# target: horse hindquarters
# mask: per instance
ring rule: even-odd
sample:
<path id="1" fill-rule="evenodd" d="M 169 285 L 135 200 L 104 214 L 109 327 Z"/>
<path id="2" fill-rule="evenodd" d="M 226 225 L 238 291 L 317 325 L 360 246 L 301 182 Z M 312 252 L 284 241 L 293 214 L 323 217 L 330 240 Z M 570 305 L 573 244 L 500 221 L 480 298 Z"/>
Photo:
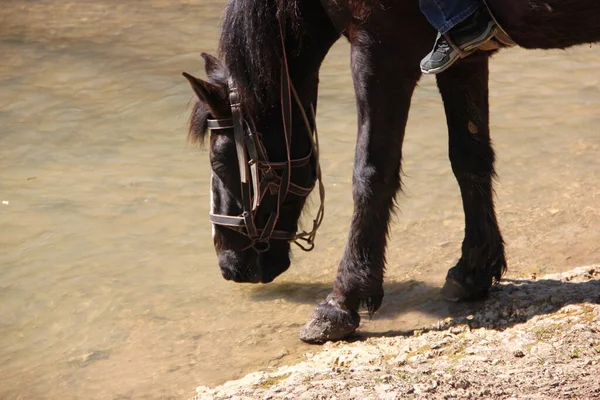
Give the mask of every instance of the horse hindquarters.
<path id="1" fill-rule="evenodd" d="M 493 200 L 494 155 L 489 134 L 488 71 L 488 56 L 483 53 L 477 53 L 458 63 L 444 73 L 437 75 L 438 86 L 443 98 L 449 133 L 449 154 L 453 171 L 460 187 L 465 215 L 465 235 L 462 247 L 462 255 L 456 266 L 449 270 L 447 280 L 442 293 L 448 300 L 473 300 L 485 297 L 494 279 L 499 280 L 506 268 L 503 242 L 496 219 Z"/>
<path id="2" fill-rule="evenodd" d="M 485 0 L 497 20 L 503 28 L 519 46 L 526 48 L 539 48 L 543 49 L 564 48 L 586 43 L 600 42 L 600 1 L 596 0 Z"/>

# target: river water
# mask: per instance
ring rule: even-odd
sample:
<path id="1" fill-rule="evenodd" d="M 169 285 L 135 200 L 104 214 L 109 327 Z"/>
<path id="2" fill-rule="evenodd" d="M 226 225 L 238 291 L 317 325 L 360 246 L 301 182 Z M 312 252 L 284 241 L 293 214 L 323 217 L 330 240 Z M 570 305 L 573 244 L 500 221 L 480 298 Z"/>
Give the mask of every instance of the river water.
<path id="1" fill-rule="evenodd" d="M 301 344 L 296 335 L 316 303 L 328 293 L 346 238 L 352 208 L 350 177 L 356 126 L 347 43 L 340 41 L 332 50 L 322 71 L 319 116 L 324 176 L 327 189 L 327 214 L 314 253 L 295 253 L 292 268 L 272 284 L 261 286 L 232 284 L 221 279 L 212 247 L 208 219 L 208 154 L 185 145 L 185 127 L 190 109 L 191 91 L 179 72 L 201 73 L 200 51 L 215 52 L 222 1 L 4 0 L 0 9 L 0 253 L 0 399 L 164 399 L 189 397 L 197 385 L 214 385 L 258 368 L 294 362 L 319 348 Z M 600 84 L 598 47 L 585 46 L 567 51 L 527 52 L 517 49 L 502 52 L 492 61 L 492 129 L 498 157 L 497 203 L 507 249 L 511 277 L 548 273 L 600 261 Z M 413 102 L 405 147 L 404 188 L 389 247 L 385 305 L 373 320 L 364 317 L 361 332 L 374 335 L 417 328 L 449 314 L 448 306 L 437 298 L 437 291 L 459 254 L 463 219 L 458 188 L 449 166 L 443 113 L 433 78 L 423 78 Z"/>

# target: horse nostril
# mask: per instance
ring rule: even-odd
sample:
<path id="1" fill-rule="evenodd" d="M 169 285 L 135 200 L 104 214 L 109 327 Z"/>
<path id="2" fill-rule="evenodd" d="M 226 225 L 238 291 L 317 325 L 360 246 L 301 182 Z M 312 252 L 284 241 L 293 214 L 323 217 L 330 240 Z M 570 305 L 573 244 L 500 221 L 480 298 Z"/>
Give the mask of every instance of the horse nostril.
<path id="1" fill-rule="evenodd" d="M 223 269 L 222 267 L 221 271 L 223 278 L 228 281 L 233 280 L 234 276 L 234 272 L 232 270 L 228 269 Z"/>
<path id="2" fill-rule="evenodd" d="M 256 274 L 252 273 L 241 273 L 238 271 L 226 268 L 222 268 L 221 271 L 223 278 L 228 281 L 232 281 L 238 283 L 260 283 L 261 281 L 260 277 Z"/>

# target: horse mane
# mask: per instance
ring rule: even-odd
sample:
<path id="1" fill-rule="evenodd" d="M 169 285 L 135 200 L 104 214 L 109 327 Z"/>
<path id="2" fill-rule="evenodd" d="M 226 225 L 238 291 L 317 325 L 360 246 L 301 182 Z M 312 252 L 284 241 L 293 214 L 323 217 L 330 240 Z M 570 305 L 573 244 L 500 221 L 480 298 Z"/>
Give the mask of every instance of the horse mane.
<path id="1" fill-rule="evenodd" d="M 239 90 L 241 100 L 245 107 L 251 110 L 260 107 L 270 106 L 278 96 L 275 91 L 279 84 L 282 55 L 282 43 L 280 31 L 280 21 L 285 25 L 286 39 L 285 43 L 289 55 L 299 45 L 296 39 L 291 44 L 289 38 L 298 39 L 298 33 L 301 22 L 301 11 L 300 4 L 302 0 L 230 0 L 227 5 L 224 13 L 222 30 L 220 40 L 220 56 Z"/>
<path id="2" fill-rule="evenodd" d="M 188 125 L 188 143 L 191 145 L 197 145 L 202 148 L 208 132 L 207 120 L 210 114 L 209 108 L 201 101 L 195 101 L 193 106 Z"/>

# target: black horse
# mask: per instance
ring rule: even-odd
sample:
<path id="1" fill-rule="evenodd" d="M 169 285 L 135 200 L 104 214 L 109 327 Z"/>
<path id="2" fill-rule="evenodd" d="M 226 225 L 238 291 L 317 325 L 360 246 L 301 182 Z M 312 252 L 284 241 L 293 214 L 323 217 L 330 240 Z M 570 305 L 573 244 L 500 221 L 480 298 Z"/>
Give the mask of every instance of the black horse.
<path id="1" fill-rule="evenodd" d="M 357 311 L 362 304 L 373 314 L 382 304 L 386 245 L 390 218 L 400 186 L 402 146 L 412 93 L 420 77 L 419 62 L 434 41 L 435 32 L 420 13 L 417 0 L 230 0 L 225 11 L 219 49 L 225 64 L 203 53 L 208 82 L 186 75 L 198 97 L 190 122 L 190 141 L 203 141 L 209 127 L 212 199 L 211 220 L 214 226 L 214 243 L 223 277 L 238 282 L 270 282 L 290 266 L 290 243 L 306 238 L 310 245 L 315 234 L 296 234 L 305 199 L 319 177 L 318 152 L 311 132 L 315 129 L 312 109 L 316 109 L 320 65 L 332 45 L 343 35 L 351 44 L 351 63 L 358 113 L 358 133 L 353 174 L 354 210 L 349 237 L 331 293 L 319 304 L 301 334 L 303 340 L 314 343 L 345 338 L 357 329 L 360 319 Z M 442 294 L 451 301 L 482 299 L 507 270 L 503 241 L 496 219 L 493 200 L 494 156 L 489 133 L 488 75 L 489 52 L 477 52 L 436 77 L 447 117 L 450 162 L 461 191 L 465 216 L 465 233 L 460 261 L 449 270 Z M 600 41 L 600 0 L 487 0 L 488 6 L 515 42 L 525 48 L 559 48 Z"/>

